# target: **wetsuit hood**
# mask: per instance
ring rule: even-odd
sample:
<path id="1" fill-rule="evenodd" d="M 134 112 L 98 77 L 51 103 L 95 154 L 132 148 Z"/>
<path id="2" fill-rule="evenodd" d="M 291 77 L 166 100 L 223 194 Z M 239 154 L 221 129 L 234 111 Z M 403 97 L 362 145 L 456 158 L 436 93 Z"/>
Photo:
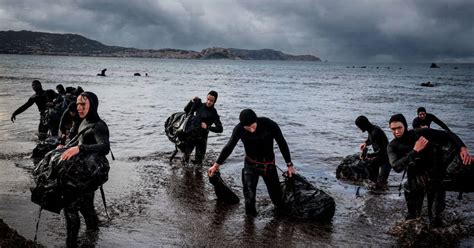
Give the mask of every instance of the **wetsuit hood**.
<path id="1" fill-rule="evenodd" d="M 393 122 L 401 122 L 404 126 L 405 130 L 401 138 L 403 138 L 407 136 L 408 131 L 408 127 L 406 119 L 403 115 L 404 114 L 396 114 L 392 116 L 391 117 L 389 121 L 389 125 Z"/>
<path id="2" fill-rule="evenodd" d="M 426 109 L 423 107 L 419 107 L 417 110 L 417 114 L 419 114 L 421 112 L 425 112 L 426 114 Z"/>
<path id="3" fill-rule="evenodd" d="M 40 81 L 39 80 L 36 80 L 32 81 L 32 87 L 35 92 L 35 93 L 39 94 L 43 92 L 43 89 Z"/>
<path id="4" fill-rule="evenodd" d="M 218 94 L 216 91 L 212 90 L 207 94 L 210 95 L 214 97 L 215 97 L 214 104 L 217 102 Z"/>
<path id="5" fill-rule="evenodd" d="M 372 125 L 368 119 L 367 118 L 367 117 L 360 115 L 362 116 L 357 117 L 355 121 L 356 126 L 362 130 L 363 132 L 367 131 L 371 129 Z"/>
<path id="6" fill-rule="evenodd" d="M 79 86 L 75 89 L 74 93 L 77 97 L 78 96 L 82 93 L 84 92 L 84 91 L 81 86 Z"/>
<path id="7" fill-rule="evenodd" d="M 252 124 L 257 122 L 257 116 L 255 112 L 251 109 L 245 109 L 243 110 L 242 110 L 239 117 L 240 123 L 243 126 L 248 126 Z"/>
<path id="8" fill-rule="evenodd" d="M 56 87 L 57 92 L 60 94 L 65 94 L 66 92 L 64 86 L 62 84 L 58 84 Z"/>
<path id="9" fill-rule="evenodd" d="M 90 122 L 95 122 L 101 120 L 99 116 L 97 111 L 99 103 L 98 97 L 93 93 L 87 91 L 80 94 L 82 96 L 84 96 L 88 98 L 89 102 L 90 105 L 89 110 L 85 118 L 87 120 Z"/>

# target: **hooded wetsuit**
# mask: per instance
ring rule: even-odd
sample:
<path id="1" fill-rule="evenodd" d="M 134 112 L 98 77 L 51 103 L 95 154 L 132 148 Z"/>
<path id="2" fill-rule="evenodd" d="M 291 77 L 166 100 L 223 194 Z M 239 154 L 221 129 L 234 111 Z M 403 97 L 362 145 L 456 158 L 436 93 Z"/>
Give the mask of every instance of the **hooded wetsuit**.
<path id="1" fill-rule="evenodd" d="M 245 205 L 246 213 L 252 215 L 256 215 L 256 210 L 255 206 L 256 200 L 256 189 L 259 176 L 262 176 L 267 187 L 268 192 L 273 203 L 278 207 L 282 205 L 282 193 L 275 164 L 274 145 L 274 140 L 276 141 L 283 157 L 286 163 L 291 163 L 291 155 L 287 144 L 277 123 L 268 118 L 262 117 L 256 118 L 257 127 L 254 133 L 245 130 L 240 122 L 234 129 L 231 138 L 222 150 L 216 162 L 222 165 L 232 152 L 240 139 L 244 145 L 246 156 L 242 173 L 242 181 L 245 200 Z"/>
<path id="2" fill-rule="evenodd" d="M 365 116 L 360 116 L 356 119 L 355 123 L 363 132 L 368 131 L 368 137 L 365 142 L 366 146 L 372 146 L 374 152 L 367 154 L 367 158 L 372 159 L 372 163 L 373 168 L 369 174 L 371 180 L 375 182 L 386 184 L 388 179 L 391 168 L 388 158 L 387 152 L 388 138 L 384 132 L 381 128 L 377 126 L 372 124 Z"/>
<path id="3" fill-rule="evenodd" d="M 407 130 L 407 123 L 402 114 L 392 116 L 390 123 L 398 120 L 403 123 L 405 130 L 402 137 L 393 139 L 390 143 L 387 148 L 390 164 L 396 172 L 401 172 L 406 169 L 407 171 L 407 182 L 404 186 L 405 198 L 407 203 L 408 213 L 407 218 L 414 218 L 419 217 L 423 203 L 424 193 L 428 193 L 428 202 L 434 201 L 435 219 L 439 219 L 445 207 L 445 192 L 441 187 L 441 181 L 445 175 L 445 171 L 446 165 L 441 162 L 444 156 L 442 147 L 454 145 L 459 153 L 460 148 L 465 146 L 459 137 L 453 133 L 444 131 L 424 128 L 413 130 Z M 421 151 L 417 152 L 413 149 L 416 142 L 421 136 L 425 137 L 429 142 L 425 148 Z M 431 204 L 429 204 L 429 214 L 431 217 Z"/>
<path id="4" fill-rule="evenodd" d="M 223 133 L 223 127 L 216 109 L 212 106 L 213 107 L 207 107 L 205 103 L 202 103 L 200 99 L 196 99 L 189 102 L 184 109 L 187 114 L 190 112 L 195 111 L 196 118 L 200 123 L 203 122 L 207 124 L 207 129 L 200 128 L 199 136 L 197 139 L 193 139 L 186 145 L 185 152 L 185 162 L 188 162 L 189 156 L 194 148 L 196 146 L 195 161 L 197 163 L 201 163 L 205 156 L 207 147 L 207 143 L 208 135 L 209 131 L 217 133 Z"/>
<path id="5" fill-rule="evenodd" d="M 423 127 L 421 126 L 426 126 L 430 127 L 432 122 L 436 123 L 437 125 L 447 131 L 451 131 L 450 130 L 446 124 L 439 119 L 433 114 L 429 113 L 426 113 L 426 116 L 424 120 L 423 120 L 418 117 L 414 118 L 412 125 L 414 129 L 419 128 Z"/>
<path id="6" fill-rule="evenodd" d="M 97 110 L 99 102 L 97 96 L 91 92 L 85 92 L 80 95 L 87 97 L 89 99 L 90 105 L 89 111 L 87 115 L 80 124 L 78 132 L 80 133 L 85 129 L 87 129 L 79 138 L 76 144 L 71 144 L 71 146 L 78 145 L 79 147 L 79 152 L 84 154 L 97 153 L 105 156 L 110 151 L 109 138 L 109 131 L 106 123 L 98 115 Z M 98 230 L 98 218 L 94 208 L 94 199 L 95 191 L 90 192 L 86 192 L 74 202 L 64 208 L 65 218 L 66 216 L 67 238 L 66 242 L 68 247 L 77 247 L 77 240 L 80 227 L 79 211 L 83 216 L 86 224 L 87 230 Z"/>
<path id="7" fill-rule="evenodd" d="M 81 124 L 82 120 L 79 115 L 77 111 L 76 102 L 72 102 L 68 105 L 68 109 L 65 110 L 61 118 L 59 129 L 60 129 L 62 135 L 66 135 L 67 136 L 62 139 L 62 144 L 64 144 L 65 140 L 68 139 L 72 139 L 78 133 L 79 125 Z M 75 115 L 71 115 L 71 112 L 75 113 L 73 114 Z"/>

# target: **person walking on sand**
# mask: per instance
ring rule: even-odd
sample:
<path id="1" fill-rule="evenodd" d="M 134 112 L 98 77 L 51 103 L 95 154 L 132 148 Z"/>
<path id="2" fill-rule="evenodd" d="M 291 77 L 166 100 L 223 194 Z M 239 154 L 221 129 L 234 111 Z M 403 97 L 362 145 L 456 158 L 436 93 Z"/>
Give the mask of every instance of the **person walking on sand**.
<path id="1" fill-rule="evenodd" d="M 239 115 L 240 123 L 236 125 L 228 142 L 224 147 L 215 163 L 207 171 L 211 178 L 230 155 L 240 139 L 244 145 L 245 153 L 244 167 L 242 170 L 242 181 L 245 200 L 245 211 L 248 216 L 257 216 L 256 205 L 256 189 L 259 177 L 262 177 L 267 187 L 268 192 L 273 203 L 277 207 L 282 207 L 282 194 L 275 161 L 274 146 L 274 139 L 277 143 L 288 167 L 288 176 L 292 176 L 295 171 L 291 158 L 289 148 L 277 123 L 270 119 L 265 117 L 257 117 L 256 113 L 250 109 L 243 109 Z"/>

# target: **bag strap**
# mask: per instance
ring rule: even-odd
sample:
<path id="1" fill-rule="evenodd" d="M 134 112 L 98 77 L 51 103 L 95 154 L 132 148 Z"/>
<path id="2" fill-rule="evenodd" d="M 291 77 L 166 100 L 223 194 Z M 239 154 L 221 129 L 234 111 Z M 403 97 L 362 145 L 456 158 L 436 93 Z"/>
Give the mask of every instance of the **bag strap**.
<path id="1" fill-rule="evenodd" d="M 110 220 L 110 216 L 108 215 L 106 201 L 105 195 L 102 185 L 100 186 L 100 190 L 103 202 L 106 215 L 109 220 Z"/>
<path id="2" fill-rule="evenodd" d="M 111 155 L 112 160 L 115 160 L 115 158 L 110 147 L 109 146 L 109 150 Z"/>
<path id="3" fill-rule="evenodd" d="M 37 240 L 37 235 L 39 227 L 40 217 L 41 219 L 41 213 L 43 208 L 40 206 L 38 219 L 36 225 L 35 232 L 34 241 L 33 241 L 35 245 Z"/>
<path id="4" fill-rule="evenodd" d="M 74 137 L 65 145 L 65 147 L 69 147 L 69 146 L 77 141 L 82 134 L 83 134 L 88 130 L 92 128 L 93 127 L 89 126 L 87 127 L 82 130 Z"/>
<path id="5" fill-rule="evenodd" d="M 402 184 L 408 168 L 406 167 L 405 166 L 403 173 L 402 178 L 400 182 L 399 189 L 398 188 L 399 192 L 399 198 L 401 195 Z"/>

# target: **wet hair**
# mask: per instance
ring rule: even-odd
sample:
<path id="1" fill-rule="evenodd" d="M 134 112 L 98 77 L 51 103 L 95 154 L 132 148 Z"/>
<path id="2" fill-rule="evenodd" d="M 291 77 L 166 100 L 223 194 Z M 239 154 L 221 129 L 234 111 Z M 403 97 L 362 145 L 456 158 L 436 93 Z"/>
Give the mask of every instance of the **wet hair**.
<path id="1" fill-rule="evenodd" d="M 213 96 L 214 96 L 215 99 L 214 104 L 216 102 L 218 97 L 218 93 L 216 91 L 212 90 L 207 94 Z"/>
<path id="2" fill-rule="evenodd" d="M 417 114 L 419 114 L 421 112 L 425 112 L 426 114 L 426 109 L 423 107 L 419 107 L 417 110 Z"/>
<path id="3" fill-rule="evenodd" d="M 396 114 L 392 116 L 391 117 L 389 121 L 389 125 L 393 122 L 401 122 L 404 126 L 406 131 L 408 128 L 407 122 L 404 116 L 402 115 L 404 114 Z"/>
<path id="4" fill-rule="evenodd" d="M 365 116 L 361 115 L 362 116 L 357 117 L 355 121 L 356 126 L 362 130 L 363 132 L 367 131 L 372 124 L 370 122 Z"/>
<path id="5" fill-rule="evenodd" d="M 240 123 L 243 126 L 248 126 L 256 122 L 257 120 L 257 116 L 255 112 L 251 109 L 245 109 L 243 110 L 242 110 L 239 117 Z"/>

